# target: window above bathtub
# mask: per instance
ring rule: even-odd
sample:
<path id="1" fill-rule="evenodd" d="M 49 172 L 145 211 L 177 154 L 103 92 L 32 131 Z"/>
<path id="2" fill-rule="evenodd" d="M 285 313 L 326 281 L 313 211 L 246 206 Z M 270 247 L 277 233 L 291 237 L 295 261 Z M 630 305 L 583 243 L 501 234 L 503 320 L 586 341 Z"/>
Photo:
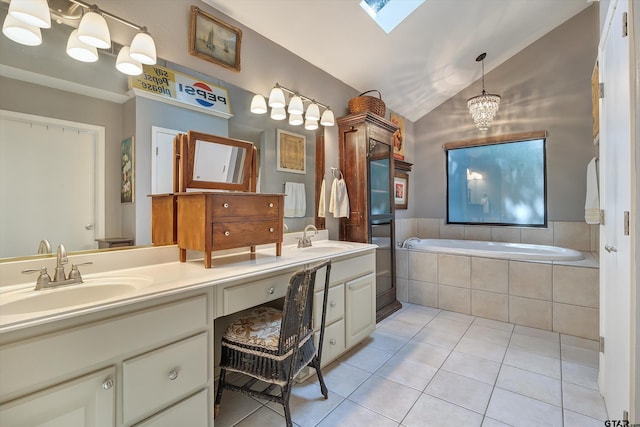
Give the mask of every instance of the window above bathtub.
<path id="1" fill-rule="evenodd" d="M 447 168 L 447 223 L 543 227 L 547 227 L 546 170 L 546 131 L 535 132 L 448 143 L 444 145 Z"/>

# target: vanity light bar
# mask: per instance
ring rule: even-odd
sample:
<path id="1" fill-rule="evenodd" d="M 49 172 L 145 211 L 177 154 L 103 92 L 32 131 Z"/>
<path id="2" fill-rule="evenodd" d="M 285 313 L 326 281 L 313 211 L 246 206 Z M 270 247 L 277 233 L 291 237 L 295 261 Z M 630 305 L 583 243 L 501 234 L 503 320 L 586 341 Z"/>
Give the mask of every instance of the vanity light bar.
<path id="1" fill-rule="evenodd" d="M 96 5 L 91 5 L 83 1 L 79 0 L 67 0 L 70 2 L 91 10 L 92 9 L 96 10 L 99 13 L 104 16 L 107 16 L 112 19 L 139 31 L 146 31 L 146 27 L 143 27 L 105 11 L 101 9 Z"/>

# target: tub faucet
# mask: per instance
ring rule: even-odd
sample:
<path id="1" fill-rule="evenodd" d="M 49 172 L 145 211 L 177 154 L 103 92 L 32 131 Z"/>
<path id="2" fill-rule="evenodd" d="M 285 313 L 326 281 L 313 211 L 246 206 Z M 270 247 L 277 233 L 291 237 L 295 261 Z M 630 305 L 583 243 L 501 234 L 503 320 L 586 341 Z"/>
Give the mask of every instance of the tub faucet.
<path id="1" fill-rule="evenodd" d="M 305 228 L 303 232 L 303 237 L 298 239 L 298 248 L 302 248 L 311 247 L 312 243 L 310 238 L 311 236 L 307 237 L 307 232 L 309 229 L 313 229 L 314 231 L 313 237 L 314 236 L 318 234 L 318 230 L 317 229 L 314 225 L 310 224 L 305 227 Z"/>

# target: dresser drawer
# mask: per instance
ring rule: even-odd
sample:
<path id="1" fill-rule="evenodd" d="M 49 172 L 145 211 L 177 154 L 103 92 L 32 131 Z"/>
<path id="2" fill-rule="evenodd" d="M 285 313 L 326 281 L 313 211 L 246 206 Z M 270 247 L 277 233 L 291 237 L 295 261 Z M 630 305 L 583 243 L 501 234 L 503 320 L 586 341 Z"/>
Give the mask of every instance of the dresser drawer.
<path id="1" fill-rule="evenodd" d="M 214 218 L 256 217 L 265 218 L 279 218 L 280 203 L 281 197 L 270 195 L 263 196 L 258 194 L 240 195 L 216 194 L 211 199 L 212 207 L 211 205 L 212 213 Z"/>
<path id="2" fill-rule="evenodd" d="M 212 228 L 212 240 L 213 242 L 212 249 L 216 250 L 233 248 L 245 246 L 251 246 L 269 243 L 274 243 L 279 241 L 278 231 L 279 223 L 277 219 L 270 221 L 259 221 L 229 222 L 213 223 Z"/>
<path id="3" fill-rule="evenodd" d="M 329 288 L 327 305 L 326 324 L 327 325 L 344 316 L 344 285 L 340 283 L 340 285 Z M 315 330 L 321 327 L 321 320 L 324 290 L 316 292 L 314 296 L 314 322 L 313 326 Z"/>
<path id="4" fill-rule="evenodd" d="M 339 283 L 365 274 L 375 272 L 375 253 L 368 254 L 332 263 L 330 278 L 331 283 Z"/>
<path id="5" fill-rule="evenodd" d="M 149 415 L 163 407 L 189 394 L 208 382 L 208 373 L 207 364 L 209 356 L 207 333 L 202 333 L 195 336 L 131 359 L 123 361 L 123 422 L 127 424 Z"/>
<path id="6" fill-rule="evenodd" d="M 224 288 L 222 291 L 222 300 L 223 304 L 222 311 L 223 315 L 227 315 L 271 301 L 285 296 L 291 274 L 291 271 L 283 274 L 245 284 Z"/>
<path id="7" fill-rule="evenodd" d="M 209 425 L 208 421 L 209 413 L 208 408 L 209 404 L 208 393 L 206 388 L 196 394 L 148 419 L 140 423 L 135 425 L 135 427 L 173 427 L 177 426 L 200 427 L 206 427 Z"/>
<path id="8" fill-rule="evenodd" d="M 345 328 L 344 319 L 330 325 L 325 328 L 325 332 L 323 345 L 321 365 L 325 366 L 340 355 L 345 349 Z M 314 336 L 314 341 L 317 349 L 319 339 L 319 331 Z"/>

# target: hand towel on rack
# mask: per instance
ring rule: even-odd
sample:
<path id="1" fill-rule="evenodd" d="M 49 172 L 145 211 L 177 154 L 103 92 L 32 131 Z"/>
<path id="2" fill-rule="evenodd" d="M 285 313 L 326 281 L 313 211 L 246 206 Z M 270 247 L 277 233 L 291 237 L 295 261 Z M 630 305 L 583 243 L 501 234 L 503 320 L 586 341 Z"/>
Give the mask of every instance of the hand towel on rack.
<path id="1" fill-rule="evenodd" d="M 586 195 L 585 204 L 585 220 L 587 224 L 600 224 L 599 205 L 598 180 L 597 169 L 597 159 L 593 158 L 589 163 L 587 167 Z"/>
<path id="2" fill-rule="evenodd" d="M 325 191 L 325 180 L 323 177 L 321 184 L 318 207 L 318 212 L 317 216 L 323 218 L 325 217 L 326 213 Z"/>
<path id="3" fill-rule="evenodd" d="M 306 201 L 305 188 L 303 183 L 285 182 L 284 214 L 285 217 L 304 217 L 306 213 Z"/>
<path id="4" fill-rule="evenodd" d="M 349 217 L 350 213 L 349 202 L 345 180 L 334 178 L 332 185 L 329 206 L 329 212 L 332 213 L 335 218 L 345 217 Z"/>

